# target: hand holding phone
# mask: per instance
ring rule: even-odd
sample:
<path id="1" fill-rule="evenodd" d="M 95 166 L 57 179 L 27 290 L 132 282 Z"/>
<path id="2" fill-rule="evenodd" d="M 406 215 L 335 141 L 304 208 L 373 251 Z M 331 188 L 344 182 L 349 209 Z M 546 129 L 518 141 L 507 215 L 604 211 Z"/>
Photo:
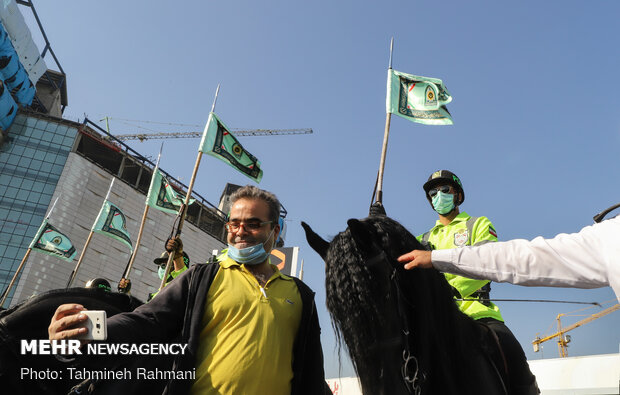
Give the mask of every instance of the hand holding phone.
<path id="1" fill-rule="evenodd" d="M 107 336 L 107 316 L 106 311 L 102 310 L 85 310 L 80 313 L 87 316 L 87 320 L 81 326 L 87 328 L 87 333 L 82 335 L 78 337 L 78 339 L 85 340 L 106 340 Z"/>

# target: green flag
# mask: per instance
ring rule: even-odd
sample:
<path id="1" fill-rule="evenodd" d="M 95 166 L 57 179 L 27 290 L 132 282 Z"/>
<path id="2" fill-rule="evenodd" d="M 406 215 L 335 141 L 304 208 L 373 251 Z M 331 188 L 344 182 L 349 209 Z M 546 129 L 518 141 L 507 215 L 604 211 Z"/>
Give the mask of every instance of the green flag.
<path id="1" fill-rule="evenodd" d="M 244 149 L 235 137 L 231 134 L 229 130 L 215 114 L 211 112 L 201 140 L 199 151 L 215 157 L 227 163 L 250 178 L 259 183 L 262 178 L 263 173 L 260 167 L 260 161 L 255 157 Z"/>
<path id="2" fill-rule="evenodd" d="M 35 237 L 30 244 L 28 248 L 69 261 L 72 261 L 77 252 L 69 238 L 54 227 L 45 219 L 38 231 Z"/>
<path id="3" fill-rule="evenodd" d="M 414 122 L 430 125 L 453 125 L 452 117 L 445 106 L 453 100 L 446 88 L 443 84 L 442 80 L 433 78 L 417 76 L 396 71 L 389 68 L 388 73 L 386 107 L 387 112 L 397 115 Z"/>
<path id="4" fill-rule="evenodd" d="M 184 202 L 184 195 L 174 190 L 165 177 L 156 167 L 154 170 L 146 200 L 147 205 L 165 212 L 177 214 L 181 206 Z M 196 199 L 190 199 L 189 204 L 191 205 Z"/>
<path id="5" fill-rule="evenodd" d="M 94 232 L 106 235 L 119 241 L 125 244 L 133 251 L 131 239 L 126 227 L 126 218 L 119 208 L 107 200 L 106 200 L 103 205 L 95 222 L 92 228 Z"/>

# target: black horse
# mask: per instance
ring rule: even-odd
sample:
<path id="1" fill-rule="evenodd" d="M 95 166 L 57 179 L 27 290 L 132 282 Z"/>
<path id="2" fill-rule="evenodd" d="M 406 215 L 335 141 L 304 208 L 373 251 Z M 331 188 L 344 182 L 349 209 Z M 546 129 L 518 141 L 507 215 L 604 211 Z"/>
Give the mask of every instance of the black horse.
<path id="1" fill-rule="evenodd" d="M 402 225 L 384 215 L 361 220 L 349 219 L 347 229 L 339 234 L 329 243 L 321 238 L 307 224 L 302 223 L 310 246 L 321 255 L 326 264 L 326 288 L 327 304 L 339 344 L 344 340 L 365 394 L 377 395 L 422 394 L 507 394 L 504 383 L 506 375 L 505 364 L 494 333 L 459 311 L 454 301 L 451 288 L 442 274 L 435 270 L 404 270 L 397 257 L 412 250 L 425 248 Z"/>
<path id="2" fill-rule="evenodd" d="M 21 340 L 48 339 L 47 330 L 54 312 L 60 304 L 69 303 L 81 304 L 90 310 L 105 310 L 109 317 L 121 312 L 130 311 L 143 303 L 138 299 L 124 294 L 109 292 L 99 289 L 72 288 L 67 290 L 63 289 L 52 290 L 33 297 L 7 310 L 0 312 L 0 392 L 8 394 L 67 394 L 73 386 L 80 384 L 83 380 L 67 378 L 67 368 L 81 368 L 79 361 L 61 361 L 53 355 L 35 355 L 21 352 Z M 116 392 L 111 388 L 115 383 L 105 382 L 99 384 L 97 393 L 130 393 L 126 391 Z M 118 383 L 125 389 L 131 388 L 127 383 Z M 53 372 L 61 372 L 57 377 Z"/>

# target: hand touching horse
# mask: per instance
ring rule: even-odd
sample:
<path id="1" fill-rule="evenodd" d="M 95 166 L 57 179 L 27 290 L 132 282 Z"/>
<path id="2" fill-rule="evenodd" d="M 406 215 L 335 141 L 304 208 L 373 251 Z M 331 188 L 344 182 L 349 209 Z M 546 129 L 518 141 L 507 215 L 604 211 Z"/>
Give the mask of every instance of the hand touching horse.
<path id="1" fill-rule="evenodd" d="M 347 229 L 339 234 L 329 243 L 316 234 L 307 224 L 302 223 L 309 243 L 325 260 L 327 304 L 339 342 L 344 340 L 361 383 L 364 394 L 396 395 L 401 394 L 507 394 L 502 379 L 505 369 L 494 334 L 459 311 L 454 301 L 451 288 L 442 274 L 434 270 L 404 270 L 397 257 L 414 249 L 425 249 L 414 236 L 395 221 L 383 215 L 360 220 L 349 220 Z"/>

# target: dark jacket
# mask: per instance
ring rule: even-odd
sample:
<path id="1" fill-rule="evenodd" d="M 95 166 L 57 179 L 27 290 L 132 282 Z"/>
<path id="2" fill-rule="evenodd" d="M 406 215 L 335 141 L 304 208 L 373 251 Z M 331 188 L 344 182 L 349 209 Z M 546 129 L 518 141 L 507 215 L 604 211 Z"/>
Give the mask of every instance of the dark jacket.
<path id="1" fill-rule="evenodd" d="M 180 355 L 175 359 L 173 367 L 176 371 L 192 370 L 196 365 L 196 356 L 201 328 L 201 321 L 204 314 L 207 293 L 220 266 L 216 263 L 195 265 L 178 277 L 161 291 L 158 296 L 146 304 L 139 307 L 132 312 L 115 315 L 108 320 L 108 342 L 129 343 L 177 342 L 189 344 L 185 355 Z M 327 388 L 324 377 L 323 357 L 320 339 L 320 330 L 313 291 L 299 279 L 293 277 L 296 283 L 302 299 L 302 316 L 293 351 L 293 368 L 292 395 L 309 395 L 324 394 Z M 166 387 L 165 394 L 187 394 L 192 384 L 191 380 L 178 380 L 172 379 Z"/>

